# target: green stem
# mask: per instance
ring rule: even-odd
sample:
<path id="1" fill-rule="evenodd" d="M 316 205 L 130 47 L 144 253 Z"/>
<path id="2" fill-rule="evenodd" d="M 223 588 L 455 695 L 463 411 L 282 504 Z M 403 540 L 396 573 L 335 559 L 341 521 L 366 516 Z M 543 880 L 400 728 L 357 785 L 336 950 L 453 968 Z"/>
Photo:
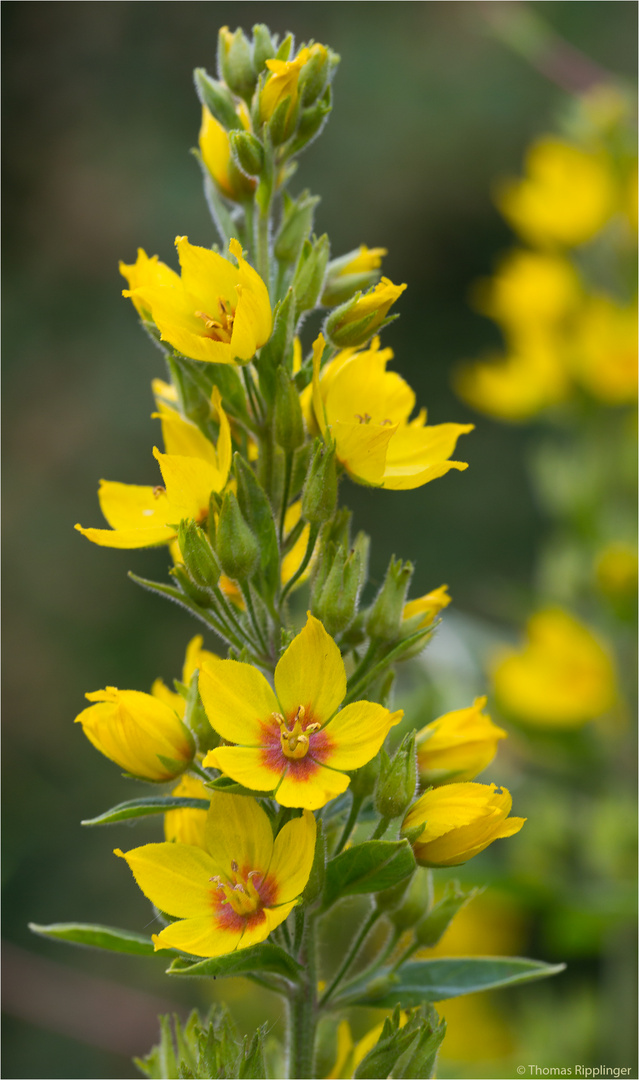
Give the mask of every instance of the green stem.
<path id="1" fill-rule="evenodd" d="M 279 529 L 279 543 L 281 548 L 283 541 L 286 511 L 288 503 L 293 464 L 294 451 L 287 451 L 285 461 L 285 469 L 283 493 Z"/>
<path id="2" fill-rule="evenodd" d="M 270 293 L 270 264 L 269 241 L 269 218 L 270 202 L 259 214 L 257 225 L 257 270 Z"/>
<path id="3" fill-rule="evenodd" d="M 416 952 L 417 952 L 420 947 L 419 942 L 413 941 L 400 956 L 394 964 L 391 971 L 394 972 Z"/>
<path id="4" fill-rule="evenodd" d="M 351 805 L 350 812 L 343 831 L 333 854 L 336 855 L 342 851 L 349 837 L 356 822 L 363 801 L 363 797 L 353 795 Z"/>
<path id="5" fill-rule="evenodd" d="M 300 566 L 296 572 L 286 585 L 282 591 L 280 603 L 282 603 L 294 585 L 299 579 L 305 570 L 311 558 L 315 545 L 319 531 L 319 526 L 313 523 L 311 526 L 306 552 L 303 560 Z"/>
<path id="6" fill-rule="evenodd" d="M 255 419 L 259 422 L 263 412 L 252 376 L 249 376 L 248 366 L 244 365 L 241 369 L 243 378 L 247 393 L 248 400 Z"/>
<path id="7" fill-rule="evenodd" d="M 250 260 L 254 262 L 255 254 L 255 240 L 254 217 L 254 199 L 244 202 L 245 226 L 245 231 L 246 247 L 248 248 Z"/>
<path id="8" fill-rule="evenodd" d="M 380 839 L 384 834 L 387 830 L 390 824 L 391 818 L 381 817 L 375 830 L 370 839 Z"/>
<path id="9" fill-rule="evenodd" d="M 359 953 L 360 949 L 373 926 L 382 914 L 378 909 L 374 908 L 362 926 L 355 940 L 329 986 L 324 993 L 319 1003 L 320 1009 L 326 1004 L 341 981 L 343 977 Z"/>
<path id="10" fill-rule="evenodd" d="M 316 1029 L 318 1018 L 316 956 L 316 948 L 313 916 L 305 918 L 300 950 L 297 958 L 304 968 L 305 976 L 303 981 L 290 999 L 289 1012 L 289 1054 L 288 1069 L 290 1080 L 311 1080 L 316 1074 L 314 1070 L 314 1053 Z"/>
<path id="11" fill-rule="evenodd" d="M 403 931 L 393 928 L 388 940 L 380 953 L 370 966 L 359 972 L 357 976 L 343 984 L 341 990 L 341 995 L 346 995 L 351 988 L 356 986 L 360 986 L 363 981 L 367 980 L 380 969 L 393 953 L 402 935 Z"/>
<path id="12" fill-rule="evenodd" d="M 240 583 L 240 588 L 246 604 L 250 619 L 257 636 L 259 644 L 263 648 L 264 653 L 268 655 L 269 651 L 267 643 L 257 619 L 250 590 L 250 585 Z"/>
<path id="13" fill-rule="evenodd" d="M 219 585 L 214 587 L 213 592 L 224 613 L 227 620 L 233 627 L 235 631 L 241 635 L 249 646 L 253 649 L 255 644 L 250 636 L 242 626 L 237 616 L 232 610 L 230 603 L 225 597 Z"/>

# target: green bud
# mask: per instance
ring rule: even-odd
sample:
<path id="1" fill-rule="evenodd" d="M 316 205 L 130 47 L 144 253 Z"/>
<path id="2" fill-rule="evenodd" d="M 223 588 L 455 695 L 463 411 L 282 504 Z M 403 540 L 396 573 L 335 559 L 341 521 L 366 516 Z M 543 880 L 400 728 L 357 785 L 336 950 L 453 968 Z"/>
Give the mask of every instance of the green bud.
<path id="1" fill-rule="evenodd" d="M 377 893 L 374 897 L 374 902 L 377 909 L 383 912 L 394 911 L 402 905 L 412 881 L 412 875 L 409 875 L 398 883 L 390 888 Z"/>
<path id="2" fill-rule="evenodd" d="M 362 582 L 361 569 L 361 556 L 356 550 L 347 557 L 344 548 L 340 547 L 337 551 L 317 605 L 317 609 L 313 612 L 323 623 L 328 633 L 333 637 L 348 626 L 356 616 L 358 596 Z"/>
<path id="3" fill-rule="evenodd" d="M 202 105 L 206 106 L 218 122 L 227 130 L 242 129 L 242 124 L 237 112 L 233 96 L 227 87 L 222 83 L 211 78 L 203 68 L 197 68 L 194 72 L 194 80 L 197 93 Z"/>
<path id="4" fill-rule="evenodd" d="M 331 518 L 335 511 L 337 500 L 337 477 L 335 453 L 335 446 L 328 447 L 317 439 L 315 451 L 310 464 L 302 494 L 302 516 L 308 521 L 315 524 L 320 524 Z"/>
<path id="5" fill-rule="evenodd" d="M 289 377 L 284 367 L 280 366 L 276 371 L 276 384 L 274 422 L 274 430 L 276 443 L 286 451 L 291 452 L 303 445 L 305 438 L 304 423 L 299 394 L 294 381 Z"/>
<path id="6" fill-rule="evenodd" d="M 329 243 L 328 238 L 326 234 L 313 242 L 305 240 L 293 281 L 293 286 L 297 301 L 296 311 L 298 316 L 305 311 L 311 310 L 316 306 L 322 292 L 329 253 Z"/>
<path id="7" fill-rule="evenodd" d="M 372 640 L 387 642 L 392 642 L 399 638 L 402 614 L 407 592 L 413 572 L 413 565 L 409 561 L 403 562 L 392 555 L 383 584 L 374 602 L 367 620 L 367 633 Z"/>
<path id="8" fill-rule="evenodd" d="M 299 100 L 291 108 L 292 96 L 288 95 L 278 104 L 267 123 L 268 135 L 273 146 L 278 147 L 289 138 L 295 129 L 299 112 Z"/>
<path id="9" fill-rule="evenodd" d="M 330 87 L 328 87 L 324 97 L 313 105 L 302 110 L 299 116 L 296 134 L 287 150 L 290 157 L 296 154 L 314 140 L 320 133 L 332 109 Z"/>
<path id="10" fill-rule="evenodd" d="M 203 608 L 210 608 L 212 599 L 209 590 L 198 586 L 193 580 L 183 564 L 178 564 L 170 570 L 170 574 L 175 578 L 184 593 L 197 604 Z"/>
<path id="11" fill-rule="evenodd" d="M 367 763 L 352 774 L 350 789 L 353 797 L 365 798 L 373 793 L 380 773 L 381 761 L 380 755 L 377 755 Z"/>
<path id="12" fill-rule="evenodd" d="M 273 39 L 268 28 L 263 24 L 256 24 L 253 28 L 253 67 L 258 76 L 266 68 L 266 60 L 271 59 L 275 56 L 277 47 L 277 38 Z"/>
<path id="13" fill-rule="evenodd" d="M 404 737 L 392 760 L 386 756 L 382 763 L 382 768 L 375 792 L 374 804 L 377 811 L 383 818 L 392 819 L 403 815 L 414 798 L 417 781 L 417 766 L 415 746 L 415 731 Z"/>
<path id="14" fill-rule="evenodd" d="M 240 510 L 235 494 L 229 491 L 225 494 L 217 527 L 217 554 L 224 573 L 233 580 L 244 581 L 251 577 L 258 564 L 260 552 L 258 542 L 246 522 Z"/>
<path id="15" fill-rule="evenodd" d="M 303 106 L 311 106 L 324 91 L 330 70 L 328 50 L 324 46 L 317 44 L 312 48 L 310 57 L 301 69 L 298 84 L 298 90 Z"/>
<path id="16" fill-rule="evenodd" d="M 289 371 L 292 366 L 293 343 L 295 332 L 295 298 L 292 288 L 289 288 L 285 296 L 277 305 L 274 312 L 273 329 L 269 341 L 261 348 L 257 366 L 261 392 L 269 404 L 273 404 L 276 388 L 276 372 L 282 360 Z"/>
<path id="17" fill-rule="evenodd" d="M 312 229 L 314 210 L 320 200 L 318 196 L 311 196 L 308 191 L 304 191 L 297 199 L 293 200 L 285 192 L 284 199 L 284 210 L 282 223 L 274 244 L 274 254 L 279 261 L 289 263 L 295 263 L 299 257 L 303 245 Z"/>
<path id="18" fill-rule="evenodd" d="M 218 73 L 232 91 L 242 98 L 247 99 L 251 97 L 257 81 L 257 77 L 253 64 L 250 45 L 240 27 L 232 34 L 226 26 L 219 30 L 218 41 Z"/>
<path id="19" fill-rule="evenodd" d="M 240 170 L 249 177 L 256 177 L 260 175 L 264 165 L 264 151 L 262 145 L 254 135 L 246 131 L 230 131 L 229 140 L 233 157 Z"/>
<path id="20" fill-rule="evenodd" d="M 460 887 L 459 881 L 448 881 L 443 896 L 417 923 L 414 928 L 415 938 L 421 945 L 428 947 L 434 947 L 440 940 L 459 911 L 483 890 L 475 887 L 466 892 Z"/>
<path id="21" fill-rule="evenodd" d="M 389 917 L 397 930 L 403 932 L 414 926 L 432 906 L 432 873 L 428 870 L 418 867 L 410 882 L 405 898 L 399 907 L 389 911 Z"/>
<path id="22" fill-rule="evenodd" d="M 181 520 L 178 531 L 178 542 L 188 574 L 194 583 L 201 588 L 212 589 L 218 582 L 220 575 L 220 567 L 204 530 L 191 520 Z"/>
<path id="23" fill-rule="evenodd" d="M 325 525 L 323 529 L 324 539 L 325 543 L 333 542 L 336 547 L 341 545 L 347 549 L 351 547 L 350 540 L 350 528 L 352 516 L 352 512 L 346 507 L 340 507 L 330 522 Z"/>
<path id="24" fill-rule="evenodd" d="M 310 874 L 302 895 L 302 899 L 305 904 L 310 904 L 319 898 L 324 887 L 326 864 L 326 839 L 323 820 L 319 818 L 316 823 L 316 836 L 314 856 Z"/>

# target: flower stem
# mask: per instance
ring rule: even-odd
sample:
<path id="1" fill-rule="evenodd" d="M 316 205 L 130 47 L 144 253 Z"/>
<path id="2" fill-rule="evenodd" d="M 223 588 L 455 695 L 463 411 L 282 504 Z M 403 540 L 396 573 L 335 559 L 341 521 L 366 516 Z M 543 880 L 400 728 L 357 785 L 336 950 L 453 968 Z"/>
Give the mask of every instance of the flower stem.
<path id="1" fill-rule="evenodd" d="M 279 530 L 279 542 L 281 547 L 283 541 L 286 513 L 288 502 L 292 472 L 294 452 L 289 451 L 286 453 L 285 466 L 285 471 L 283 491 Z"/>
<path id="2" fill-rule="evenodd" d="M 350 812 L 343 831 L 333 854 L 336 855 L 342 851 L 350 835 L 355 824 L 363 801 L 363 797 L 353 795 L 351 805 Z"/>
<path id="3" fill-rule="evenodd" d="M 374 908 L 362 926 L 359 933 L 341 965 L 319 1002 L 320 1008 L 326 1004 L 341 981 L 343 977 L 359 953 L 360 949 L 373 926 L 382 913 L 378 909 Z"/>
<path id="4" fill-rule="evenodd" d="M 313 916 L 307 917 L 304 922 L 300 949 L 297 958 L 305 970 L 305 977 L 290 1000 L 289 1007 L 289 1058 L 288 1063 L 290 1080 L 311 1080 L 316 1075 L 314 1071 L 314 1056 L 315 1038 L 318 1016 L 316 958 L 316 947 Z"/>
<path id="5" fill-rule="evenodd" d="M 287 583 L 282 592 L 281 599 L 281 603 L 294 585 L 300 578 L 307 566 L 311 558 L 315 545 L 319 531 L 319 526 L 313 523 L 311 527 L 305 555 L 304 558 L 297 571 Z"/>
<path id="6" fill-rule="evenodd" d="M 251 622 L 256 633 L 259 644 L 267 655 L 269 652 L 268 646 L 256 616 L 249 584 L 244 584 L 240 583 L 240 588 L 247 607 L 247 609 Z"/>

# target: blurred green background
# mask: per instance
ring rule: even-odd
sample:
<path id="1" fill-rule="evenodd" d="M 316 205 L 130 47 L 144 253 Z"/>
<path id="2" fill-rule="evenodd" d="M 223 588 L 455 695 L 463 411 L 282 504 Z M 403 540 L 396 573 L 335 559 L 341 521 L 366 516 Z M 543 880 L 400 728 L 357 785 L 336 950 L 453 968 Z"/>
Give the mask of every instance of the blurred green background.
<path id="1" fill-rule="evenodd" d="M 4 76 L 4 486 L 5 499 L 4 796 L 5 1077 L 131 1077 L 130 1054 L 144 1052 L 155 1038 L 157 1009 L 186 1009 L 205 1000 L 197 983 L 167 983 L 161 960 L 143 962 L 56 947 L 30 936 L 26 922 L 93 921 L 143 930 L 151 918 L 148 906 L 111 850 L 156 837 L 158 824 L 90 832 L 78 822 L 131 795 L 131 784 L 92 750 L 72 721 L 83 706 L 83 693 L 106 685 L 147 690 L 154 678 L 178 676 L 187 639 L 200 628 L 127 580 L 126 571 L 164 577 L 167 553 L 101 551 L 74 533 L 72 525 L 101 525 L 96 492 L 99 477 L 142 484 L 156 482 L 150 378 L 163 374 L 160 355 L 139 331 L 131 305 L 121 298 L 117 260 L 133 262 L 138 245 L 174 265 L 173 238 L 180 233 L 205 246 L 214 240 L 190 147 L 196 144 L 200 110 L 190 79 L 195 65 L 214 70 L 217 29 L 266 21 L 274 31 L 324 41 L 341 55 L 333 114 L 322 136 L 304 155 L 292 191 L 308 186 L 321 196 L 316 229 L 328 232 L 335 256 L 362 243 L 389 248 L 383 272 L 409 286 L 386 340 L 433 422 L 474 420 L 478 430 L 462 440 L 460 456 L 471 468 L 411 493 L 370 493 L 350 485 L 342 496 L 355 510 L 355 524 L 373 535 L 372 578 L 379 582 L 392 552 L 416 561 L 415 595 L 448 582 L 457 610 L 498 621 L 502 590 L 528 587 L 537 544 L 547 528 L 530 492 L 523 456 L 529 433 L 472 417 L 449 391 L 451 366 L 497 342 L 497 330 L 467 306 L 468 287 L 512 241 L 491 203 L 490 188 L 497 175 L 518 173 L 524 148 L 564 104 L 561 92 L 492 38 L 482 4 L 465 2 L 169 3 L 9 3 L 2 5 Z M 622 79 L 634 80 L 637 7 L 631 2 L 576 1 L 529 5 L 571 42 Z M 558 939 L 529 945 L 541 959 L 563 959 Z M 534 988 L 520 992 L 529 1017 L 537 1008 Z M 588 1030 L 593 1010 L 588 1002 L 573 1022 Z M 226 984 L 229 1001 L 241 993 L 241 984 Z M 262 1019 L 257 998 L 248 1023 Z"/>

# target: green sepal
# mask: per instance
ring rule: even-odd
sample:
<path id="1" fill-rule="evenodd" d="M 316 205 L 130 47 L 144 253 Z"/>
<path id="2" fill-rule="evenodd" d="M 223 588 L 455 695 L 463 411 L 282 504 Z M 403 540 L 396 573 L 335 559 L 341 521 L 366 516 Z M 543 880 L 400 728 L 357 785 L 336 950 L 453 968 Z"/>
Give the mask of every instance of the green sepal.
<path id="1" fill-rule="evenodd" d="M 288 61 L 294 42 L 293 35 L 289 33 L 282 41 L 279 46 L 275 58 L 281 60 Z"/>
<path id="2" fill-rule="evenodd" d="M 297 319 L 302 314 L 315 308 L 322 293 L 330 251 L 330 247 L 327 234 L 323 234 L 319 239 L 305 240 L 300 254 L 293 281 L 297 301 L 296 308 Z"/>
<path id="3" fill-rule="evenodd" d="M 237 498 L 242 515 L 259 545 L 259 567 L 265 588 L 265 595 L 273 597 L 279 585 L 279 554 L 276 530 L 271 505 L 267 496 L 263 490 L 250 466 L 238 452 L 234 454 L 234 468 L 237 485 Z"/>
<path id="4" fill-rule="evenodd" d="M 311 143 L 320 133 L 332 109 L 331 96 L 331 89 L 329 85 L 322 98 L 311 106 L 301 110 L 295 135 L 287 148 L 287 153 L 292 156 Z"/>
<path id="5" fill-rule="evenodd" d="M 279 261 L 293 264 L 297 262 L 305 240 L 309 237 L 312 227 L 315 208 L 320 201 L 320 196 L 312 196 L 308 190 L 304 190 L 295 200 L 285 194 L 283 199 L 284 205 L 282 222 L 274 242 L 274 254 Z"/>
<path id="6" fill-rule="evenodd" d="M 242 129 L 242 123 L 235 107 L 233 96 L 227 87 L 221 82 L 210 77 L 204 68 L 196 68 L 193 74 L 196 91 L 201 103 L 205 106 L 218 122 L 227 130 Z"/>
<path id="7" fill-rule="evenodd" d="M 265 797 L 271 795 L 271 792 L 261 792 L 254 789 L 248 789 L 227 776 L 220 776 L 215 779 L 208 782 L 203 782 L 205 787 L 213 791 L 255 797 Z"/>
<path id="8" fill-rule="evenodd" d="M 134 955 L 153 955 L 157 952 L 169 953 L 174 950 L 155 950 L 152 939 L 134 932 L 95 924 L 65 923 L 50 924 L 45 926 L 29 922 L 28 927 L 34 933 L 45 938 L 58 940 L 81 946 Z"/>
<path id="9" fill-rule="evenodd" d="M 276 372 L 279 365 L 284 363 L 289 371 L 292 365 L 292 356 L 295 327 L 295 314 L 296 304 L 293 289 L 289 288 L 285 296 L 275 308 L 273 330 L 268 342 L 262 347 L 256 364 L 261 392 L 268 404 L 273 405 L 276 389 Z"/>
<path id="10" fill-rule="evenodd" d="M 268 121 L 266 126 L 272 146 L 276 147 L 282 144 L 292 133 L 296 126 L 297 116 L 299 109 L 299 102 L 294 106 L 289 115 L 289 111 L 291 106 L 291 95 L 288 95 L 280 101 Z"/>
<path id="11" fill-rule="evenodd" d="M 232 131 L 229 136 L 229 140 L 233 158 L 241 172 L 250 178 L 259 176 L 264 166 L 264 153 L 262 145 L 257 138 L 247 131 Z"/>
<path id="12" fill-rule="evenodd" d="M 225 1006 L 215 1005 L 204 1022 L 195 1009 L 184 1025 L 177 1016 L 160 1016 L 160 1041 L 146 1057 L 132 1059 L 142 1074 L 152 1080 L 208 1080 L 212 1077 L 242 1080 L 257 1080 L 267 1075 L 264 1057 L 264 1042 L 268 1028 L 263 1024 L 250 1039 L 247 1034 L 241 1040 Z"/>
<path id="13" fill-rule="evenodd" d="M 415 871 L 416 865 L 411 847 L 406 840 L 395 841 L 369 840 L 345 850 L 328 862 L 326 870 L 326 880 L 322 908 L 326 909 L 343 896 L 371 893 L 387 889 Z"/>
<path id="14" fill-rule="evenodd" d="M 255 70 L 258 75 L 266 68 L 266 60 L 273 58 L 275 56 L 277 45 L 277 37 L 273 38 L 268 27 L 264 24 L 257 24 L 252 27 L 253 41 L 253 63 Z"/>
<path id="15" fill-rule="evenodd" d="M 167 970 L 167 974 L 198 977 L 226 977 L 247 976 L 260 972 L 276 974 L 290 980 L 297 981 L 303 969 L 299 963 L 282 948 L 269 942 L 243 949 L 225 955 L 202 960 L 192 960 L 185 957 L 176 958 Z"/>
<path id="16" fill-rule="evenodd" d="M 457 957 L 428 960 L 405 964 L 397 972 L 387 969 L 378 974 L 370 984 L 363 980 L 360 988 L 352 986 L 348 994 L 334 1000 L 333 1008 L 355 1005 L 366 1005 L 386 1009 L 394 1008 L 398 1004 L 403 1008 L 411 1008 L 426 1002 L 437 1002 L 473 993 L 536 980 L 558 974 L 565 969 L 565 964 L 549 964 L 524 958 L 512 957 Z"/>
<path id="17" fill-rule="evenodd" d="M 233 415 L 243 418 L 247 418 L 246 397 L 242 381 L 235 367 L 228 364 L 213 364 L 194 361 L 176 354 L 174 361 L 180 368 L 185 378 L 189 380 L 199 391 L 206 406 L 206 416 L 210 417 L 212 392 L 214 385 L 218 388 L 226 409 Z M 235 235 L 236 230 L 230 235 Z"/>
<path id="18" fill-rule="evenodd" d="M 150 816 L 165 813 L 171 810 L 184 808 L 208 810 L 209 804 L 206 800 L 188 797 L 166 796 L 151 796 L 120 803 L 94 818 L 82 820 L 81 825 L 88 827 L 113 824 L 126 820 Z"/>
<path id="19" fill-rule="evenodd" d="M 353 1074 L 355 1080 L 375 1080 L 382 1076 L 390 1078 L 427 1078 L 432 1076 L 437 1052 L 445 1035 L 446 1027 L 445 1021 L 440 1020 L 432 1006 L 422 1006 L 412 1014 L 404 1026 L 400 1028 L 401 1010 L 397 1005 L 391 1017 L 387 1017 L 377 1043 L 362 1060 Z"/>

